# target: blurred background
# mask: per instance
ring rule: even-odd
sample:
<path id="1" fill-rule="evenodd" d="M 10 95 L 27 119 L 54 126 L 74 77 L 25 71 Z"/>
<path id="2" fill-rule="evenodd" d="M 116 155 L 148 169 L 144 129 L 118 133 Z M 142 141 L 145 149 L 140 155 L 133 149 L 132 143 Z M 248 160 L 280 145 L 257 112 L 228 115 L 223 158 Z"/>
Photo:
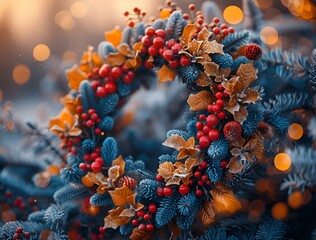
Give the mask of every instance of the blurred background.
<path id="1" fill-rule="evenodd" d="M 137 6 L 147 13 L 146 19 L 158 15 L 158 7 L 164 4 L 164 0 L 118 0 L 114 1 L 104 0 L 10 0 L 0 0 L 0 82 L 0 105 L 12 100 L 15 115 L 22 119 L 37 119 L 44 122 L 60 110 L 59 97 L 65 94 L 67 90 L 67 83 L 64 71 L 80 60 L 81 53 L 90 45 L 97 47 L 98 43 L 104 39 L 104 31 L 111 30 L 118 24 L 122 29 L 125 25 L 124 12 Z M 258 0 L 259 7 L 262 9 L 264 17 L 267 21 L 267 25 L 263 28 L 260 34 L 261 40 L 271 46 L 287 49 L 296 48 L 300 52 L 306 55 L 310 54 L 314 47 L 315 39 L 316 0 Z M 236 28 L 242 28 L 243 13 L 241 9 L 241 0 L 218 0 L 213 2 L 217 3 L 221 10 L 217 15 Z M 189 3 L 194 2 L 199 10 L 204 1 L 200 0 L 178 0 L 177 3 L 185 12 Z"/>

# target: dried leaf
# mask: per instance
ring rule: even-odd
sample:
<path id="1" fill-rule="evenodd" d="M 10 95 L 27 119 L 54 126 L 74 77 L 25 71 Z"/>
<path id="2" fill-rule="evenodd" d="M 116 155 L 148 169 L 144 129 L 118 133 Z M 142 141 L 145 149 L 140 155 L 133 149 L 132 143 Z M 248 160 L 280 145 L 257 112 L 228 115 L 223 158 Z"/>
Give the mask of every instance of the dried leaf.
<path id="1" fill-rule="evenodd" d="M 172 148 L 173 148 L 177 150 L 181 147 L 184 146 L 185 142 L 186 142 L 184 138 L 178 135 L 174 134 L 173 134 L 163 142 L 162 145 Z"/>
<path id="2" fill-rule="evenodd" d="M 194 82 L 199 86 L 204 87 L 209 86 L 212 82 L 212 81 L 205 73 L 200 71 L 200 73 L 198 79 Z"/>
<path id="3" fill-rule="evenodd" d="M 194 24 L 187 24 L 184 29 L 183 31 L 182 38 L 182 44 L 185 46 L 191 41 L 192 37 L 197 31 L 196 25 Z"/>
<path id="4" fill-rule="evenodd" d="M 204 27 L 198 34 L 197 39 L 200 41 L 208 41 L 208 40 L 212 33 L 209 31 Z"/>
<path id="5" fill-rule="evenodd" d="M 241 83 L 242 81 L 243 87 L 244 89 L 248 88 L 251 83 L 257 79 L 257 70 L 254 68 L 253 63 L 248 63 L 246 64 L 241 64 L 237 71 L 237 74 L 240 78 Z"/>
<path id="6" fill-rule="evenodd" d="M 117 208 L 109 211 L 109 215 L 104 218 L 104 223 L 105 221 L 104 227 L 107 228 L 111 228 L 115 229 L 120 226 L 127 224 L 130 220 L 130 218 L 128 217 L 121 217 L 119 216 L 121 213 L 125 208 L 124 206 L 121 206 Z"/>
<path id="7" fill-rule="evenodd" d="M 174 176 L 168 180 L 166 184 L 166 186 L 173 185 L 180 185 L 181 181 L 181 178 L 176 176 Z"/>
<path id="8" fill-rule="evenodd" d="M 165 65 L 163 65 L 157 72 L 158 78 L 160 80 L 158 81 L 163 83 L 164 82 L 173 81 L 177 74 L 177 73 L 169 68 Z"/>
<path id="9" fill-rule="evenodd" d="M 126 203 L 132 206 L 134 206 L 136 203 L 136 193 L 135 193 L 131 195 L 126 197 Z"/>
<path id="10" fill-rule="evenodd" d="M 194 157 L 199 151 L 198 149 L 192 148 L 182 148 L 182 147 L 178 150 L 180 151 L 177 157 L 178 160 L 182 159 L 186 157 Z"/>
<path id="11" fill-rule="evenodd" d="M 138 42 L 133 45 L 133 49 L 134 53 L 139 52 L 141 52 L 143 46 L 143 42 Z"/>
<path id="12" fill-rule="evenodd" d="M 117 53 L 110 53 L 106 56 L 106 60 L 109 65 L 114 66 L 121 66 L 126 60 L 125 56 L 121 55 L 123 54 Z"/>
<path id="13" fill-rule="evenodd" d="M 105 32 L 105 40 L 111 43 L 115 46 L 119 45 L 121 41 L 122 36 L 122 32 L 120 31 L 119 27 L 115 27 L 112 31 L 109 31 Z"/>
<path id="14" fill-rule="evenodd" d="M 120 188 L 117 188 L 113 191 L 109 191 L 109 195 L 110 194 L 114 204 L 117 206 L 124 205 L 124 204 L 128 204 L 128 202 L 127 198 L 133 194 L 133 193 L 128 187 L 124 186 Z"/>
<path id="15" fill-rule="evenodd" d="M 238 158 L 234 157 L 233 158 L 232 157 L 227 165 L 228 170 L 229 168 L 229 172 L 235 174 L 241 172 L 241 171 L 243 168 L 244 167 L 242 163 Z"/>
<path id="16" fill-rule="evenodd" d="M 166 180 L 170 179 L 173 175 L 173 173 L 175 169 L 172 163 L 170 162 L 165 162 L 160 164 L 158 170 L 158 174 L 164 178 Z"/>
<path id="17" fill-rule="evenodd" d="M 226 103 L 225 102 L 224 109 L 226 110 L 233 114 L 238 111 L 239 111 L 240 107 L 240 105 L 238 104 L 230 105 Z"/>
<path id="18" fill-rule="evenodd" d="M 213 203 L 206 200 L 201 210 L 201 219 L 204 226 L 211 226 L 215 221 L 215 213 L 213 205 Z"/>
<path id="19" fill-rule="evenodd" d="M 135 210 L 134 210 L 130 208 L 126 209 L 125 209 L 120 213 L 119 217 L 130 217 L 128 218 L 135 216 Z"/>
<path id="20" fill-rule="evenodd" d="M 256 155 L 256 156 L 259 160 L 262 159 L 264 151 L 264 146 L 262 138 L 257 134 L 254 134 L 255 139 L 257 139 L 257 143 L 255 147 L 252 151 L 253 154 Z"/>
<path id="21" fill-rule="evenodd" d="M 128 57 L 132 58 L 134 55 L 129 46 L 125 43 L 120 43 L 122 44 L 119 44 L 116 48 L 119 53 L 126 57 Z"/>
<path id="22" fill-rule="evenodd" d="M 248 117 L 248 112 L 246 108 L 242 105 L 240 105 L 240 107 L 239 111 L 234 112 L 234 120 L 240 123 L 241 125 L 245 119 L 246 121 L 247 115 Z"/>
<path id="23" fill-rule="evenodd" d="M 119 166 L 113 165 L 115 166 L 110 167 L 108 170 L 109 181 L 111 184 L 112 185 L 113 185 L 115 181 L 119 178 L 120 174 L 120 170 Z"/>
<path id="24" fill-rule="evenodd" d="M 138 229 L 140 228 L 134 228 L 130 237 L 131 240 L 151 240 L 152 238 L 151 233 L 150 231 L 142 230 Z"/>
<path id="25" fill-rule="evenodd" d="M 249 88 L 248 88 L 245 93 L 246 97 L 244 98 L 243 99 L 243 103 L 254 103 L 260 100 L 261 100 L 259 92 L 257 90 L 253 90 Z"/>
<path id="26" fill-rule="evenodd" d="M 122 156 L 120 154 L 116 159 L 112 161 L 112 166 L 118 166 L 119 168 L 119 175 L 123 175 L 124 174 L 125 162 Z"/>
<path id="27" fill-rule="evenodd" d="M 203 62 L 202 64 L 205 70 L 205 73 L 210 76 L 217 76 L 219 72 L 219 65 L 215 64 L 217 63 L 211 62 Z"/>
<path id="28" fill-rule="evenodd" d="M 199 55 L 199 51 L 203 43 L 203 41 L 197 41 L 196 39 L 192 39 L 194 40 L 192 41 L 188 44 L 188 50 L 191 54 L 195 55 Z"/>
<path id="29" fill-rule="evenodd" d="M 187 101 L 190 107 L 190 110 L 194 111 L 198 111 L 207 109 L 207 106 L 213 102 L 214 100 L 214 99 L 208 90 L 204 90 L 202 91 L 201 91 L 196 94 L 190 94 L 190 95 Z"/>
<path id="30" fill-rule="evenodd" d="M 201 162 L 199 158 L 188 158 L 185 162 L 185 169 L 186 167 L 189 171 L 190 170 L 194 167 L 199 165 Z"/>
<path id="31" fill-rule="evenodd" d="M 212 40 L 214 41 L 204 43 L 202 47 L 203 52 L 205 52 L 209 54 L 216 54 L 214 53 L 224 54 L 223 49 L 223 45 L 216 42 L 216 40 Z"/>
<path id="32" fill-rule="evenodd" d="M 75 66 L 69 70 L 66 71 L 66 75 L 67 73 L 69 87 L 74 90 L 78 91 L 79 89 L 80 84 L 82 81 L 87 79 L 87 74 L 79 69 L 77 66 Z"/>

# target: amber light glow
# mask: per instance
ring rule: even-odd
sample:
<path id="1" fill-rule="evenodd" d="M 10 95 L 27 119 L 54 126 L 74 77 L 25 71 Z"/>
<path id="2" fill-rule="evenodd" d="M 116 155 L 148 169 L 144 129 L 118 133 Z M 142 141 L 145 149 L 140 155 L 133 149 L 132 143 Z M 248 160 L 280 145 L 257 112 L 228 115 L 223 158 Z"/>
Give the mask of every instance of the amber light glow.
<path id="1" fill-rule="evenodd" d="M 291 159 L 289 155 L 285 153 L 280 153 L 276 155 L 274 159 L 274 164 L 277 169 L 281 171 L 285 171 L 289 169 L 291 165 Z"/>
<path id="2" fill-rule="evenodd" d="M 43 61 L 47 60 L 50 56 L 50 50 L 48 46 L 44 44 L 39 44 L 35 46 L 33 50 L 33 57 L 38 61 Z"/>
<path id="3" fill-rule="evenodd" d="M 20 65 L 15 66 L 14 71 L 13 69 L 12 77 L 14 81 L 18 84 L 24 84 L 28 82 L 30 78 L 30 74 L 31 74 L 29 67 L 23 64 L 18 64 Z"/>
<path id="4" fill-rule="evenodd" d="M 78 18 L 82 18 L 86 16 L 87 12 L 87 8 L 85 4 L 81 2 L 76 2 L 74 3 L 73 3 L 70 9 L 70 11 L 73 16 L 73 17 Z"/>
<path id="5" fill-rule="evenodd" d="M 276 29 L 270 26 L 267 26 L 263 28 L 262 29 L 260 32 L 260 37 L 263 42 L 269 45 L 272 45 L 277 43 L 279 39 L 278 33 Z"/>
<path id="6" fill-rule="evenodd" d="M 239 24 L 243 19 L 243 13 L 241 9 L 239 7 L 235 6 L 229 6 L 226 8 L 225 9 L 223 13 L 223 16 L 226 21 L 231 24 Z"/>
<path id="7" fill-rule="evenodd" d="M 275 219 L 280 220 L 282 220 L 286 218 L 288 214 L 288 209 L 287 204 L 286 204 L 282 202 L 278 202 L 280 203 L 276 203 L 272 208 L 272 215 Z"/>
<path id="8" fill-rule="evenodd" d="M 288 134 L 291 139 L 296 140 L 300 139 L 303 135 L 304 131 L 302 126 L 300 124 L 294 123 L 290 125 L 288 129 Z"/>
<path id="9" fill-rule="evenodd" d="M 304 197 L 302 193 L 298 191 L 293 192 L 290 196 L 289 195 L 287 202 L 288 200 L 288 204 L 291 208 L 296 209 L 300 208 L 304 203 Z"/>

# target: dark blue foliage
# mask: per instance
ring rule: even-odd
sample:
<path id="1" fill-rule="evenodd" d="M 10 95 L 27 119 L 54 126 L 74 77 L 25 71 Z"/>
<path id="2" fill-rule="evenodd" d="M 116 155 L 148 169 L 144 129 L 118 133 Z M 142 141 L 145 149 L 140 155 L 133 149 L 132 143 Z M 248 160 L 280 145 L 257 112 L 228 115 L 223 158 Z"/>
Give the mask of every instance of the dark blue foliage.
<path id="1" fill-rule="evenodd" d="M 174 130 L 169 130 L 167 133 L 167 138 L 168 138 L 172 135 L 174 135 L 172 134 L 178 135 L 182 137 L 186 140 L 188 140 L 190 137 L 190 135 L 186 132 L 182 130 L 172 129 Z"/>
<path id="2" fill-rule="evenodd" d="M 86 154 L 87 153 L 91 153 L 95 148 L 95 144 L 93 140 L 89 139 L 85 139 L 82 143 L 82 147 Z"/>
<path id="3" fill-rule="evenodd" d="M 192 64 L 184 67 L 179 67 L 177 71 L 178 75 L 182 80 L 184 83 L 191 84 L 195 82 L 199 75 L 199 70 L 196 64 Z"/>
<path id="4" fill-rule="evenodd" d="M 165 29 L 166 25 L 166 23 L 164 19 L 157 18 L 159 19 L 156 19 L 152 25 L 153 28 L 157 30 L 160 29 Z"/>
<path id="5" fill-rule="evenodd" d="M 19 221 L 15 221 L 13 222 L 9 222 L 0 228 L 0 239 L 7 240 L 12 240 L 12 236 L 15 234 L 17 226 L 18 227 L 22 227 L 23 231 L 28 232 L 31 234 L 30 240 L 36 240 L 40 239 L 40 235 L 42 231 L 46 228 L 44 224 L 34 222 L 30 222 L 26 221 L 27 222 Z"/>
<path id="6" fill-rule="evenodd" d="M 139 184 L 136 190 L 138 202 L 139 201 L 143 203 L 148 203 L 148 201 L 155 201 L 159 198 L 156 192 L 158 186 L 162 185 L 161 184 L 155 180 L 149 179 L 143 179 Z"/>
<path id="7" fill-rule="evenodd" d="M 215 183 L 220 181 L 223 173 L 223 169 L 220 165 L 220 161 L 222 160 L 211 160 L 208 165 L 206 172 L 207 175 L 211 181 Z"/>
<path id="8" fill-rule="evenodd" d="M 285 235 L 286 228 L 284 223 L 276 220 L 271 220 L 259 225 L 259 229 L 257 231 L 255 238 L 257 240 L 280 240 L 284 239 Z"/>
<path id="9" fill-rule="evenodd" d="M 196 126 L 197 120 L 192 120 L 188 122 L 186 126 L 187 131 L 189 132 L 187 133 L 191 136 L 195 136 L 197 132 L 197 130 Z"/>
<path id="10" fill-rule="evenodd" d="M 124 28 L 122 35 L 121 43 L 124 43 L 130 46 L 132 45 L 134 36 L 134 28 L 128 26 Z"/>
<path id="11" fill-rule="evenodd" d="M 316 49 L 314 49 L 311 56 L 311 64 L 309 70 L 309 85 L 315 93 L 316 91 Z"/>
<path id="12" fill-rule="evenodd" d="M 241 30 L 243 31 L 238 31 L 232 34 L 230 34 L 220 43 L 224 45 L 223 50 L 225 51 L 223 52 L 228 52 L 232 50 L 235 50 L 244 45 L 248 43 L 249 43 L 249 38 L 250 34 L 249 31 L 245 30 Z"/>
<path id="13" fill-rule="evenodd" d="M 68 183 L 81 183 L 81 178 L 86 174 L 80 169 L 78 164 L 73 164 L 75 165 L 68 165 L 61 169 L 60 175 L 63 180 Z"/>
<path id="14" fill-rule="evenodd" d="M 103 158 L 106 166 L 111 166 L 113 160 L 117 158 L 118 154 L 118 148 L 116 140 L 112 137 L 107 137 L 104 141 L 101 148 L 101 155 Z"/>
<path id="15" fill-rule="evenodd" d="M 256 130 L 259 123 L 259 122 L 263 120 L 263 116 L 264 110 L 261 104 L 252 104 L 247 107 L 248 113 L 247 119 L 243 122 L 242 126 L 243 134 L 246 136 L 251 136 L 255 131 Z"/>
<path id="16" fill-rule="evenodd" d="M 145 168 L 145 163 L 141 160 L 134 161 L 131 157 L 130 159 L 125 159 L 125 170 L 126 172 L 133 171 L 138 169 L 140 170 L 144 170 Z"/>
<path id="17" fill-rule="evenodd" d="M 199 198 L 196 196 L 194 191 L 193 191 L 188 194 L 184 196 L 183 196 L 179 199 L 177 207 L 179 212 L 181 215 L 190 217 L 194 218 L 195 215 L 199 207 L 200 203 Z"/>
<path id="18" fill-rule="evenodd" d="M 119 228 L 120 232 L 121 235 L 126 236 L 130 235 L 134 227 L 131 223 L 127 223 L 129 224 L 124 225 Z"/>
<path id="19" fill-rule="evenodd" d="M 233 63 L 232 68 L 233 71 L 237 71 L 241 64 L 246 64 L 250 62 L 250 61 L 247 57 L 243 56 L 240 56 L 236 58 Z"/>
<path id="20" fill-rule="evenodd" d="M 93 89 L 91 88 L 90 83 L 86 80 L 85 80 L 80 83 L 79 91 L 81 96 L 82 105 L 85 112 L 92 108 L 93 109 L 97 106 L 98 102 Z"/>
<path id="21" fill-rule="evenodd" d="M 226 53 L 224 54 L 213 54 L 211 57 L 213 62 L 214 62 L 220 66 L 220 67 L 224 69 L 231 68 L 233 64 L 233 59 L 231 55 Z"/>
<path id="22" fill-rule="evenodd" d="M 222 227 L 212 226 L 214 227 L 210 227 L 200 238 L 197 239 L 202 240 L 220 240 L 227 239 L 226 229 Z"/>
<path id="23" fill-rule="evenodd" d="M 40 210 L 42 211 L 37 211 L 30 213 L 28 217 L 28 221 L 43 223 L 44 222 L 44 218 L 45 210 Z"/>
<path id="24" fill-rule="evenodd" d="M 272 127 L 276 129 L 277 132 L 281 134 L 286 132 L 287 131 L 290 124 L 287 118 L 279 116 L 280 115 L 275 115 L 272 117 L 267 118 L 269 119 L 265 119 L 265 123 L 266 122 L 272 126 Z"/>
<path id="25" fill-rule="evenodd" d="M 98 55 L 101 56 L 102 59 L 105 60 L 105 57 L 110 53 L 115 53 L 116 51 L 113 45 L 112 44 L 112 43 L 106 41 L 102 41 L 98 46 Z"/>
<path id="26" fill-rule="evenodd" d="M 118 94 L 111 94 L 107 96 L 106 97 L 99 100 L 97 105 L 95 109 L 99 116 L 102 118 L 111 113 L 115 108 L 118 103 L 119 99 L 119 98 Z"/>
<path id="27" fill-rule="evenodd" d="M 112 203 L 112 199 L 110 195 L 108 193 L 102 194 L 95 193 L 95 194 L 90 197 L 90 204 L 94 206 L 98 206 L 107 205 Z"/>
<path id="28" fill-rule="evenodd" d="M 164 197 L 161 201 L 159 205 L 159 207 L 156 214 L 156 221 L 158 226 L 162 226 L 170 222 L 175 215 L 176 217 L 177 211 L 177 204 L 179 197 L 179 193 L 176 191 L 174 191 L 172 195 L 167 197 Z"/>
<path id="29" fill-rule="evenodd" d="M 165 31 L 169 33 L 171 37 L 171 38 L 180 36 L 182 34 L 183 28 L 183 19 L 182 14 L 178 11 L 174 11 L 170 16 L 166 24 Z"/>
<path id="30" fill-rule="evenodd" d="M 114 125 L 114 121 L 112 117 L 106 116 L 108 117 L 103 118 L 99 124 L 98 123 L 98 127 L 103 131 L 106 132 L 110 132 L 112 129 Z"/>
<path id="31" fill-rule="evenodd" d="M 121 80 L 117 82 L 117 91 L 120 97 L 125 97 L 129 95 L 130 95 L 130 94 L 132 90 L 132 86 L 131 84 L 127 84 L 125 83 Z"/>
<path id="32" fill-rule="evenodd" d="M 66 186 L 65 186 L 56 191 L 53 196 L 55 201 L 59 203 L 63 203 L 67 201 L 70 201 L 83 198 L 89 195 L 87 188 L 81 185 L 68 185 Z"/>
<path id="33" fill-rule="evenodd" d="M 207 153 L 211 160 L 221 160 L 225 159 L 228 154 L 229 146 L 229 144 L 227 140 L 223 137 L 221 137 L 221 138 L 212 142 L 208 149 Z"/>
<path id="34" fill-rule="evenodd" d="M 68 215 L 68 213 L 61 205 L 57 205 L 53 204 L 45 211 L 44 218 L 45 222 L 50 229 L 55 230 L 61 229 L 65 226 Z"/>
<path id="35" fill-rule="evenodd" d="M 144 23 L 143 22 L 139 22 L 141 23 L 138 23 L 135 29 L 135 41 L 137 42 L 140 36 L 144 36 L 145 34 L 145 28 L 146 28 Z"/>
<path id="36" fill-rule="evenodd" d="M 194 221 L 194 216 L 190 215 L 189 216 L 177 215 L 176 217 L 176 221 L 177 225 L 181 228 L 180 229 L 184 230 L 188 230 L 192 225 Z"/>
<path id="37" fill-rule="evenodd" d="M 165 155 L 162 155 L 158 157 L 159 161 L 159 165 L 160 164 L 164 162 L 170 162 L 175 163 L 177 159 L 175 157 L 168 154 L 163 154 Z"/>
<path id="38" fill-rule="evenodd" d="M 48 236 L 48 240 L 69 240 L 69 238 L 66 232 L 64 231 L 63 231 L 57 230 L 59 231 L 53 232 Z"/>

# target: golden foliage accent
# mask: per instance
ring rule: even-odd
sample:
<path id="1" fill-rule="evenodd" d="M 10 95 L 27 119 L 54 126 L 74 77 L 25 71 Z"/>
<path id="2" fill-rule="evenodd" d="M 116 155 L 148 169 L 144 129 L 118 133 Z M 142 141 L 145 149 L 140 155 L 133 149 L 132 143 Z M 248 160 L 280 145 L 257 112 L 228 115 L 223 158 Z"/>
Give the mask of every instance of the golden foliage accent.
<path id="1" fill-rule="evenodd" d="M 164 83 L 164 82 L 173 81 L 177 74 L 177 73 L 169 68 L 165 65 L 163 65 L 157 72 L 158 77 L 159 81 L 159 82 Z"/>
<path id="2" fill-rule="evenodd" d="M 203 90 L 195 94 L 190 94 L 190 95 L 187 101 L 190 107 L 190 110 L 195 111 L 206 110 L 208 105 L 214 102 L 214 98 L 210 93 L 210 92 L 206 90 Z"/>

